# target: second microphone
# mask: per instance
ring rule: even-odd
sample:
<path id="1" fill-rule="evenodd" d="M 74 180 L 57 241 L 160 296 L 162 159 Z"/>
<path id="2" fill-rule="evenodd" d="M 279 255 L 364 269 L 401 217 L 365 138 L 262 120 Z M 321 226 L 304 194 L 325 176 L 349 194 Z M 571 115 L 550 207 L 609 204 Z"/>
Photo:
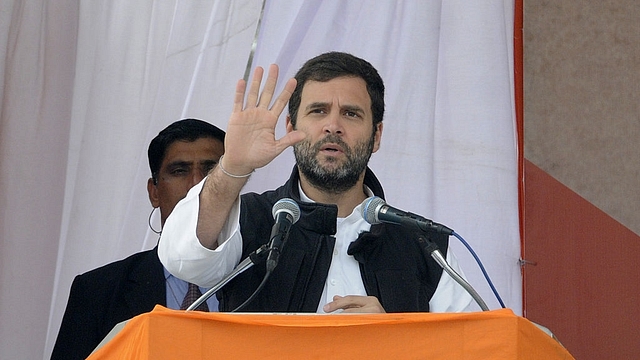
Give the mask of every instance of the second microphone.
<path id="1" fill-rule="evenodd" d="M 273 205 L 272 212 L 275 222 L 272 228 L 269 243 L 269 252 L 266 263 L 267 272 L 271 272 L 277 265 L 281 251 L 285 244 L 288 237 L 291 226 L 299 220 L 300 216 L 300 209 L 297 203 L 293 200 L 289 198 L 282 198 Z"/>

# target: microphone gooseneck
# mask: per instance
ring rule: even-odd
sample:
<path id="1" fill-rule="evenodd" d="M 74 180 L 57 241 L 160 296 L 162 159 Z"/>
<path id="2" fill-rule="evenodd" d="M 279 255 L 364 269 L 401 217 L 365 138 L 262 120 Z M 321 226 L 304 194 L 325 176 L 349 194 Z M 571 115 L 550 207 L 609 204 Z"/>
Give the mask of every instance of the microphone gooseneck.
<path id="1" fill-rule="evenodd" d="M 454 234 L 453 230 L 443 225 L 434 222 L 418 215 L 403 211 L 390 206 L 380 197 L 374 196 L 365 200 L 361 209 L 362 217 L 370 224 L 378 224 L 384 222 L 404 226 L 423 231 L 433 230 L 448 235 Z M 487 306 L 480 296 L 471 285 L 450 266 L 446 261 L 436 244 L 420 234 L 416 240 L 420 246 L 425 257 L 432 257 L 440 267 L 470 294 L 483 311 L 489 310 Z"/>

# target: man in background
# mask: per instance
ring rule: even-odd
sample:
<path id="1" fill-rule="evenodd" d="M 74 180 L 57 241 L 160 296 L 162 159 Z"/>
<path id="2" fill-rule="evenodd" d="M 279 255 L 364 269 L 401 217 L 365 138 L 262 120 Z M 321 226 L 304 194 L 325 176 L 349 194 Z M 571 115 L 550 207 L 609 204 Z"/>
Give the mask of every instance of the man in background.
<path id="1" fill-rule="evenodd" d="M 116 324 L 152 310 L 157 304 L 174 309 L 185 309 L 206 290 L 172 276 L 161 264 L 155 247 L 150 250 L 137 253 L 125 259 L 111 263 L 78 276 L 74 279 L 59 333 L 52 354 L 52 359 L 86 359 Z M 160 132 L 150 143 L 148 153 L 151 176 L 148 180 L 147 187 L 150 201 L 154 210 L 159 207 L 162 227 L 175 206 L 187 193 L 190 188 L 202 180 L 217 163 L 224 152 L 225 132 L 211 124 L 197 119 L 184 119 L 173 123 Z M 217 299 L 213 297 L 196 310 L 218 311 Z"/>

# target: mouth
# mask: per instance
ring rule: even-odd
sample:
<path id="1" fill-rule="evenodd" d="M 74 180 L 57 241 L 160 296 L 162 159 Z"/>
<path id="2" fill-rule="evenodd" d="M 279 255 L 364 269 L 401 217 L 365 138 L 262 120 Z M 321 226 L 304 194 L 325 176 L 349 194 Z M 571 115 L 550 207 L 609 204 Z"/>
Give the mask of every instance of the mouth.
<path id="1" fill-rule="evenodd" d="M 333 143 L 328 143 L 320 147 L 320 152 L 325 154 L 328 155 L 337 155 L 344 152 L 341 146 L 338 145 Z"/>

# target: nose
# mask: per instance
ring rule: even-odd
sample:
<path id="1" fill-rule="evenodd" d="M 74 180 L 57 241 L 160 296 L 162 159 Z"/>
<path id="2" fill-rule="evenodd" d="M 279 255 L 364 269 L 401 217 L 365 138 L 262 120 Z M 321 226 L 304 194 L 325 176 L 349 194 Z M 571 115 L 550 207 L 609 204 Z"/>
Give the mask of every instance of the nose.
<path id="1" fill-rule="evenodd" d="M 342 134 L 343 130 L 342 124 L 342 120 L 339 113 L 335 111 L 333 111 L 326 116 L 324 125 L 323 130 L 326 134 Z"/>

